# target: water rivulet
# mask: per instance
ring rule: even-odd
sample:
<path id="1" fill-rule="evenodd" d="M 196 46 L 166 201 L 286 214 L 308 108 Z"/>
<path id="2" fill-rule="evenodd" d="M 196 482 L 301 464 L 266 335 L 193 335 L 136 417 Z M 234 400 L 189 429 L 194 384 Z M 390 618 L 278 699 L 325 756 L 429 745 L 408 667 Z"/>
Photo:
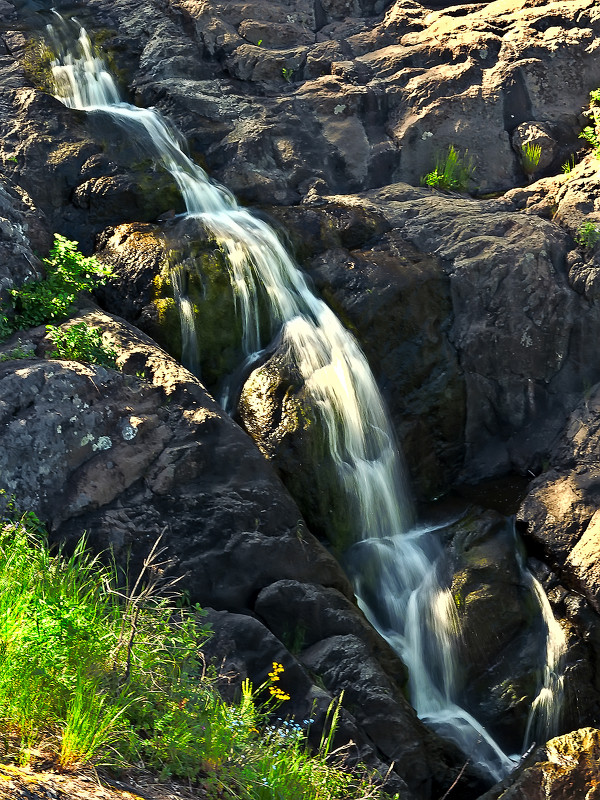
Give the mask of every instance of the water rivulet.
<path id="1" fill-rule="evenodd" d="M 123 103 L 102 59 L 95 53 L 84 30 L 80 29 L 77 44 L 65 50 L 54 35 L 54 47 L 60 54 L 53 68 L 57 96 L 69 107 L 110 115 L 173 176 L 184 198 L 188 219 L 194 218 L 224 253 L 230 272 L 230 278 L 242 323 L 242 347 L 248 364 L 255 362 L 276 337 L 278 351 L 299 377 L 312 414 L 322 430 L 337 478 L 337 491 L 351 510 L 355 529 L 348 561 L 362 605 L 375 624 L 383 616 L 387 622 L 379 627 L 409 667 L 412 701 L 419 715 L 442 734 L 456 741 L 465 752 L 494 778 L 502 777 L 513 764 L 480 723 L 456 703 L 457 641 L 460 635 L 456 606 L 449 588 L 447 556 L 434 529 L 410 527 L 413 516 L 395 439 L 382 399 L 361 349 L 325 303 L 316 296 L 274 232 L 266 223 L 239 206 L 227 189 L 216 184 L 183 152 L 176 134 L 158 112 Z M 559 700 L 561 640 L 542 590 L 527 573 L 532 595 L 544 614 L 548 643 L 544 676 L 532 713 L 530 728 L 540 725 L 546 735 Z M 186 297 L 185 283 L 175 271 L 174 288 L 182 318 L 182 336 L 189 363 L 193 356 L 193 306 Z M 367 549 L 372 570 L 368 583 L 358 567 Z"/>

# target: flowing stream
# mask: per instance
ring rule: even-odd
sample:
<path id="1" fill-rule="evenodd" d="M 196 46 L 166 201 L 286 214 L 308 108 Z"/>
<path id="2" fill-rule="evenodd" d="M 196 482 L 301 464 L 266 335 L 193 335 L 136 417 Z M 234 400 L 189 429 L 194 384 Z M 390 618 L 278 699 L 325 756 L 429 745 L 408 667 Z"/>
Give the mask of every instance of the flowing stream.
<path id="1" fill-rule="evenodd" d="M 434 529 L 412 527 L 413 512 L 393 431 L 374 378 L 359 345 L 324 302 L 315 295 L 271 228 L 239 205 L 228 190 L 212 181 L 182 150 L 177 133 L 156 110 L 138 108 L 121 101 L 113 79 L 82 27 L 76 45 L 65 49 L 56 30 L 48 26 L 57 58 L 53 67 L 57 97 L 68 107 L 110 115 L 172 175 L 184 198 L 188 217 L 196 218 L 226 254 L 232 287 L 243 323 L 243 347 L 248 363 L 252 363 L 275 337 L 279 337 L 279 350 L 302 378 L 309 403 L 326 434 L 343 496 L 356 513 L 355 545 L 351 549 L 348 562 L 363 609 L 376 625 L 384 608 L 386 624 L 378 626 L 409 667 L 412 702 L 419 716 L 443 735 L 455 741 L 473 761 L 498 780 L 515 765 L 480 724 L 454 701 L 459 628 L 456 608 L 448 584 L 446 556 Z M 532 710 L 527 736 L 539 725 L 545 737 L 559 703 L 562 647 L 560 629 L 553 618 L 542 588 L 527 574 L 545 620 L 548 644 L 544 680 Z M 179 300 L 184 346 L 194 359 L 194 310 L 186 297 L 184 281 L 174 272 L 174 294 Z M 377 592 L 354 566 L 367 548 L 377 569 Z M 270 330 L 267 342 L 260 339 L 265 326 Z"/>

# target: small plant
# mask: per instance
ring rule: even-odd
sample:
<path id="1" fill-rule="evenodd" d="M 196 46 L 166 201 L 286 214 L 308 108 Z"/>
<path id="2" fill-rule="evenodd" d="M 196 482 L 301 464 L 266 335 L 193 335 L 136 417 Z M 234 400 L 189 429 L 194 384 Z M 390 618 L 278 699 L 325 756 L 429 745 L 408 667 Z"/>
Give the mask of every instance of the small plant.
<path id="1" fill-rule="evenodd" d="M 574 169 L 575 165 L 575 156 L 571 155 L 569 159 L 561 165 L 561 169 L 564 174 L 568 174 Z"/>
<path id="2" fill-rule="evenodd" d="M 72 310 L 79 293 L 87 291 L 104 283 L 112 274 L 111 268 L 102 264 L 94 257 L 86 257 L 77 250 L 77 243 L 56 234 L 54 244 L 47 259 L 43 259 L 48 274 L 45 279 L 29 282 L 18 288 L 8 290 L 8 300 L 0 308 L 0 341 L 6 339 L 13 331 L 37 326 L 53 320 L 65 319 Z"/>
<path id="3" fill-rule="evenodd" d="M 88 363 L 100 364 L 107 367 L 116 368 L 116 351 L 107 346 L 103 343 L 101 330 L 97 327 L 91 327 L 82 321 L 65 328 L 46 326 L 47 332 L 56 347 L 49 357 Z"/>
<path id="4" fill-rule="evenodd" d="M 289 68 L 284 67 L 283 69 L 282 67 L 282 75 L 286 82 L 291 83 L 294 72 L 294 70 Z"/>
<path id="5" fill-rule="evenodd" d="M 600 239 L 600 231 L 594 222 L 588 221 L 581 224 L 575 236 L 576 242 L 581 246 L 587 249 L 593 249 Z"/>
<path id="6" fill-rule="evenodd" d="M 542 150 L 541 145 L 531 142 L 527 142 L 521 146 L 521 164 L 523 170 L 527 176 L 531 176 L 536 170 L 540 161 Z"/>
<path id="7" fill-rule="evenodd" d="M 434 169 L 421 179 L 421 185 L 429 186 L 440 190 L 449 191 L 465 192 L 473 175 L 474 167 L 472 159 L 468 155 L 468 150 L 462 156 L 451 144 L 446 153 L 437 156 Z"/>
<path id="8" fill-rule="evenodd" d="M 585 127 L 579 135 L 579 137 L 587 141 L 594 149 L 596 157 L 600 158 L 600 89 L 590 91 L 590 104 L 588 109 L 584 113 L 591 118 L 593 125 Z"/>

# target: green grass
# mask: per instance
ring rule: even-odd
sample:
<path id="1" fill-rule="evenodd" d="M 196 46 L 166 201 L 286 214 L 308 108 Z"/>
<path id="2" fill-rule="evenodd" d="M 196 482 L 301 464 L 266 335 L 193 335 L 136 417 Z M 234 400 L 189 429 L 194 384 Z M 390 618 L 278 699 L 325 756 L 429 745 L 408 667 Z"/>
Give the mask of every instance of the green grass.
<path id="1" fill-rule="evenodd" d="M 47 259 L 43 260 L 46 270 L 46 277 L 9 290 L 7 299 L 0 307 L 0 341 L 5 340 L 15 331 L 65 319 L 73 309 L 78 295 L 104 283 L 112 273 L 111 268 L 102 264 L 94 257 L 85 257 L 77 249 L 77 243 L 55 233 L 54 243 Z"/>
<path id="2" fill-rule="evenodd" d="M 522 145 L 521 150 L 521 164 L 523 170 L 527 176 L 531 176 L 537 169 L 541 158 L 542 150 L 541 145 L 532 142 L 528 142 Z"/>
<path id="3" fill-rule="evenodd" d="M 600 230 L 596 223 L 588 220 L 580 225 L 574 238 L 579 245 L 587 249 L 593 249 L 600 239 Z"/>
<path id="4" fill-rule="evenodd" d="M 473 176 L 474 166 L 473 161 L 469 156 L 467 151 L 461 155 L 451 144 L 445 154 L 439 154 L 436 158 L 435 167 L 421 179 L 421 184 L 440 190 L 447 191 L 465 192 Z"/>
<path id="5" fill-rule="evenodd" d="M 206 672 L 201 647 L 208 634 L 200 608 L 182 610 L 171 601 L 156 596 L 156 577 L 159 567 L 153 554 L 147 559 L 145 572 L 128 591 L 116 590 L 114 572 L 87 553 L 83 540 L 72 555 L 49 552 L 42 525 L 34 514 L 18 515 L 13 504 L 4 502 L 8 509 L 0 525 L 0 756 L 23 765 L 50 758 L 62 770 L 89 765 L 112 765 L 113 769 L 142 764 L 162 777 L 175 776 L 203 786 L 211 798 L 229 797 L 244 800 L 325 800 L 380 797 L 366 772 L 341 770 L 332 755 L 331 744 L 339 713 L 339 702 L 331 709 L 319 751 L 311 755 L 306 742 L 307 719 L 300 723 L 285 718 L 283 693 L 276 685 L 283 668 L 275 663 L 267 682 L 255 689 L 245 680 L 238 703 L 224 703 Z"/>

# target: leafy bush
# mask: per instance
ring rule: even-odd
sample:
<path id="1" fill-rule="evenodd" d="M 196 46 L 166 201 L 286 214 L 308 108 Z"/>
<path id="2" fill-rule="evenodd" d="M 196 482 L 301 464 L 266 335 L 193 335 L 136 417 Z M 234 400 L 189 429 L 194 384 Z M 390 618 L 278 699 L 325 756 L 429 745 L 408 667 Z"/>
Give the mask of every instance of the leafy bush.
<path id="1" fill-rule="evenodd" d="M 532 142 L 528 142 L 521 147 L 521 163 L 523 171 L 529 176 L 533 174 L 539 165 L 542 149 L 541 145 Z"/>
<path id="2" fill-rule="evenodd" d="M 55 233 L 55 241 L 48 258 L 43 260 L 48 274 L 45 279 L 30 282 L 18 288 L 8 290 L 9 301 L 0 308 L 0 340 L 6 339 L 13 331 L 37 326 L 53 320 L 65 319 L 72 310 L 78 294 L 89 290 L 104 283 L 112 274 L 112 269 L 102 264 L 94 257 L 85 257 L 77 249 L 77 243 Z"/>
<path id="3" fill-rule="evenodd" d="M 200 648 L 208 633 L 199 608 L 183 609 L 156 595 L 157 545 L 146 561 L 146 570 L 130 591 L 117 590 L 114 572 L 86 553 L 83 540 L 70 557 L 61 551 L 52 556 L 45 541 L 43 526 L 33 513 L 19 516 L 12 501 L 4 502 L 5 514 L 0 526 L 0 752 L 25 764 L 37 758 L 52 759 L 62 770 L 86 764 L 110 764 L 115 768 L 142 764 L 162 774 L 201 782 L 208 798 L 232 797 L 241 800 L 325 800 L 381 797 L 365 773 L 340 770 L 332 760 L 331 744 L 339 713 L 339 702 L 330 709 L 319 751 L 311 756 L 306 745 L 306 728 L 313 720 L 298 723 L 288 720 L 269 721 L 271 713 L 283 702 L 271 690 L 284 670 L 275 663 L 269 679 L 255 690 L 246 679 L 237 704 L 225 704 L 207 675 Z"/>
<path id="4" fill-rule="evenodd" d="M 441 190 L 450 191 L 465 192 L 473 176 L 474 166 L 473 161 L 468 155 L 468 150 L 462 155 L 450 144 L 447 153 L 436 156 L 436 163 L 434 169 L 421 178 L 421 185 L 426 185 Z"/>
<path id="5" fill-rule="evenodd" d="M 591 249 L 597 244 L 600 239 L 600 230 L 594 222 L 588 221 L 581 224 L 575 236 L 575 239 L 578 244 L 585 248 Z"/>
<path id="6" fill-rule="evenodd" d="M 591 118 L 593 125 L 585 127 L 579 135 L 579 137 L 587 141 L 594 149 L 596 157 L 600 158 L 600 88 L 590 92 L 590 103 L 589 107 L 585 113 Z"/>
<path id="7" fill-rule="evenodd" d="M 80 322 L 63 329 L 55 326 L 47 326 L 46 329 L 50 337 L 56 346 L 55 350 L 50 353 L 50 357 L 98 364 L 109 367 L 116 368 L 116 352 L 103 343 L 101 330 L 96 327 L 90 327 L 84 322 Z"/>

